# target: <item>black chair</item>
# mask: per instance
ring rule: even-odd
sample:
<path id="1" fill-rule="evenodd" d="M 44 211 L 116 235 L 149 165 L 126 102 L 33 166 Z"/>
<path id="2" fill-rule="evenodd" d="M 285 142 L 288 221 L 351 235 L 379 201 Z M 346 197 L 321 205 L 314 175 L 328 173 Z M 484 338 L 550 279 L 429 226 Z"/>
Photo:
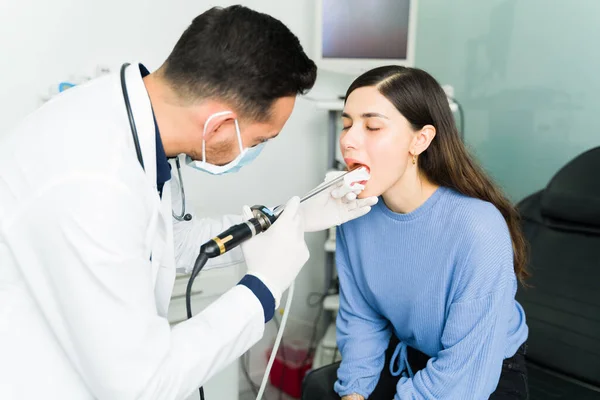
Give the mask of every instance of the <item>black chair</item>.
<path id="1" fill-rule="evenodd" d="M 340 364 L 338 361 L 336 363 L 327 365 L 311 371 L 307 374 L 303 382 L 302 389 L 302 395 L 301 400 L 312 400 L 335 399 L 340 397 L 334 392 L 333 384 L 337 379 L 337 370 Z"/>
<path id="2" fill-rule="evenodd" d="M 546 188 L 531 195 L 520 202 L 518 207 L 523 219 L 523 229 L 530 246 L 530 269 L 533 275 L 529 282 L 531 287 L 518 290 L 517 299 L 524 307 L 530 331 L 527 356 L 531 399 L 600 399 L 600 146 L 578 156 L 561 169 L 552 179 Z"/>

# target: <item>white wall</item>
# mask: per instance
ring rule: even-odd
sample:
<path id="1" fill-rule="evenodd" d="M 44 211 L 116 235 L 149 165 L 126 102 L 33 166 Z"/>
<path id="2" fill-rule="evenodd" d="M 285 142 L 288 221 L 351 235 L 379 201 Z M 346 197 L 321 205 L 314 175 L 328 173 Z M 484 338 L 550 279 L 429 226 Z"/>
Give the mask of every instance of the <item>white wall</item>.
<path id="1" fill-rule="evenodd" d="M 115 72 L 123 61 L 141 61 L 151 70 L 156 69 L 164 60 L 183 31 L 195 16 L 214 5 L 231 5 L 225 1 L 206 1 L 110 0 L 103 1 L 79 0 L 1 0 L 0 5 L 0 95 L 1 135 L 41 104 L 41 98 L 47 94 L 49 87 L 74 76 L 95 75 L 97 65 L 109 66 Z M 300 195 L 322 181 L 326 166 L 326 112 L 316 110 L 312 101 L 301 98 L 286 128 L 277 140 L 270 142 L 257 160 L 237 174 L 213 177 L 183 168 L 189 204 L 203 215 L 240 212 L 243 204 L 279 204 L 294 195 Z M 306 235 L 312 257 L 298 279 L 292 317 L 306 332 L 314 317 L 314 311 L 306 306 L 306 297 L 310 291 L 322 291 L 324 287 L 323 246 L 324 234 Z M 300 1 L 253 0 L 240 3 L 280 19 L 296 34 L 307 51 L 312 52 L 314 0 Z M 318 87 L 308 96 L 327 97 L 343 92 L 348 82 L 332 76 L 319 76 Z M 264 342 L 254 358 L 256 367 L 262 363 Z M 266 342 L 272 337 L 274 329 L 269 327 Z M 332 87 L 340 89 L 330 93 Z"/>

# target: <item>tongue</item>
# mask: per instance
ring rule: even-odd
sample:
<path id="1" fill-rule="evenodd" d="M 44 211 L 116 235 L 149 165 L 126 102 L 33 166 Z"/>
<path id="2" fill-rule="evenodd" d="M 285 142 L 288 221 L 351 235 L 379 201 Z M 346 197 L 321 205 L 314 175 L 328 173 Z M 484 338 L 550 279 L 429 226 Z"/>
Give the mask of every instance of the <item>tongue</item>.
<path id="1" fill-rule="evenodd" d="M 368 166 L 361 164 L 357 164 L 357 166 L 352 170 L 357 170 L 362 169 L 366 170 L 366 172 L 370 173 L 370 168 Z"/>
<path id="2" fill-rule="evenodd" d="M 368 169 L 366 166 L 362 166 L 345 175 L 344 180 L 346 185 L 350 185 L 355 182 L 359 183 L 363 185 L 366 184 L 367 180 L 370 179 L 370 174 Z"/>

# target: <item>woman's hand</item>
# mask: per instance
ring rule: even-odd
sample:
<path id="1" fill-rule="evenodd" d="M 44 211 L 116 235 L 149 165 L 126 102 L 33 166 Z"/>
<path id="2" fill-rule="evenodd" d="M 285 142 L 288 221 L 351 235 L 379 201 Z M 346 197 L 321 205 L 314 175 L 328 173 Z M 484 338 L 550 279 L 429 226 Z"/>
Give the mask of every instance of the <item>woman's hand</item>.
<path id="1" fill-rule="evenodd" d="M 362 395 L 356 394 L 350 394 L 352 395 L 348 395 L 341 398 L 341 400 L 364 400 L 364 398 Z"/>

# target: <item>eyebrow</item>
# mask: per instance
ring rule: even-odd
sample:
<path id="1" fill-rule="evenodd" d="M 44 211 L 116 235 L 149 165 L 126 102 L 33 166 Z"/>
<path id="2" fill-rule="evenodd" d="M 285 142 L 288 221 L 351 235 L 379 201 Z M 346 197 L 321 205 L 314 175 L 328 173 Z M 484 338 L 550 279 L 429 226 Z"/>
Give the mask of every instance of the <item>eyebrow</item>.
<path id="1" fill-rule="evenodd" d="M 375 117 L 378 118 L 389 119 L 389 118 L 381 114 L 373 112 L 368 112 L 370 113 L 365 113 L 361 114 L 361 117 L 364 118 L 371 118 Z M 348 113 L 343 112 L 342 115 L 343 119 L 344 118 L 352 119 Z"/>

